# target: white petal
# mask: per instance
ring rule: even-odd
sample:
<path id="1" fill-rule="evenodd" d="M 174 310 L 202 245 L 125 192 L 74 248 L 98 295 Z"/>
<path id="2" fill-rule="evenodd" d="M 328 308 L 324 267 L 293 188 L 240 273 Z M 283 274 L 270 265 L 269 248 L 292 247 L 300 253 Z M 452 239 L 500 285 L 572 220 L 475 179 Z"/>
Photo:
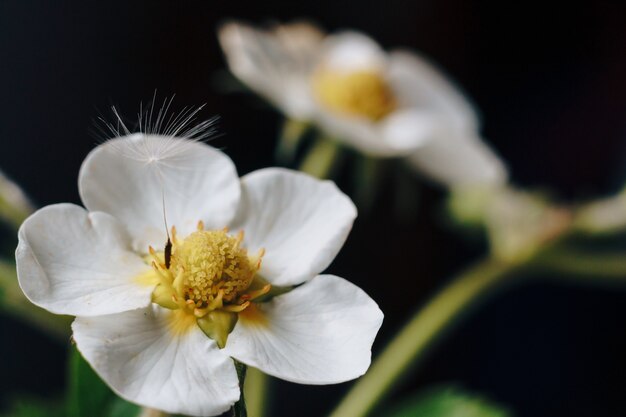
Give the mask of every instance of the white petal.
<path id="1" fill-rule="evenodd" d="M 337 383 L 353 379 L 365 373 L 370 364 L 372 343 L 382 323 L 383 315 L 374 301 L 358 287 L 341 278 L 329 275 L 322 275 L 286 294 L 276 297 L 270 302 L 258 305 L 256 314 L 249 318 L 246 314 L 242 314 L 224 349 L 231 356 L 244 363 L 257 368 L 268 374 L 293 382 L 311 384 L 326 384 Z"/>
<path id="2" fill-rule="evenodd" d="M 459 89 L 439 70 L 424 58 L 415 53 L 400 51 L 389 53 L 388 68 L 386 76 L 401 106 L 439 114 L 447 121 L 446 126 L 461 130 L 468 130 L 475 131 L 478 127 L 479 123 L 475 108 Z"/>
<path id="3" fill-rule="evenodd" d="M 262 276 L 275 285 L 294 285 L 312 278 L 325 269 L 333 260 L 345 241 L 356 216 L 356 208 L 349 198 L 339 190 L 333 182 L 319 180 L 305 174 L 284 169 L 271 168 L 256 171 L 242 178 L 242 202 L 233 229 L 241 229 L 245 231 L 244 244 L 252 254 L 261 248 L 266 248 L 260 272 Z"/>
<path id="4" fill-rule="evenodd" d="M 386 54 L 374 40 L 361 33 L 350 31 L 345 31 L 327 37 L 324 42 L 322 55 L 320 59 L 320 65 L 326 69 L 337 71 L 344 71 L 349 72 L 362 70 L 369 71 L 383 71 L 386 65 Z"/>
<path id="5" fill-rule="evenodd" d="M 507 182 L 508 175 L 506 167 L 497 155 L 481 140 L 473 136 L 464 136 L 453 133 L 449 133 L 429 142 L 424 146 L 408 157 L 408 161 L 415 169 L 436 181 L 448 186 L 464 186 L 500 184 Z"/>
<path id="6" fill-rule="evenodd" d="M 130 248 L 130 240 L 121 224 L 107 213 L 89 213 L 81 207 L 70 204 L 58 204 L 45 207 L 30 216 L 22 225 L 19 231 L 19 243 L 16 251 L 17 269 L 19 283 L 26 296 L 35 304 L 57 314 L 80 315 L 94 315 L 115 313 L 146 306 L 150 303 L 152 287 L 136 283 L 133 279 L 149 268 Z"/>
<path id="7" fill-rule="evenodd" d="M 221 26 L 218 33 L 220 43 L 227 59 L 230 70 L 242 81 L 271 102 L 288 116 L 299 119 L 308 119 L 312 105 L 308 88 L 308 76 L 318 55 L 323 33 L 316 27 L 303 21 L 286 25 L 279 25 L 269 31 L 259 30 L 244 24 L 232 22 Z"/>
<path id="8" fill-rule="evenodd" d="M 239 397 L 238 381 L 233 361 L 219 350 L 214 342 L 206 336 L 196 325 L 182 333 L 177 333 L 171 328 L 172 312 L 156 306 L 118 314 L 90 318 L 78 317 L 73 324 L 74 339 L 80 352 L 105 382 L 120 396 L 132 402 L 171 413 L 178 413 L 195 416 L 214 416 L 226 411 Z"/>
<path id="9" fill-rule="evenodd" d="M 232 161 L 220 151 L 202 143 L 186 139 L 138 134 L 111 140 L 99 146 L 90 153 L 82 165 L 79 177 L 79 188 L 85 206 L 91 211 L 101 211 L 111 214 L 124 224 L 133 238 L 133 249 L 146 253 L 149 244 L 161 249 L 166 241 L 163 207 L 164 200 L 168 226 L 175 226 L 182 237 L 195 230 L 198 221 L 203 220 L 207 228 L 222 229 L 235 215 L 240 195 L 239 181 Z"/>

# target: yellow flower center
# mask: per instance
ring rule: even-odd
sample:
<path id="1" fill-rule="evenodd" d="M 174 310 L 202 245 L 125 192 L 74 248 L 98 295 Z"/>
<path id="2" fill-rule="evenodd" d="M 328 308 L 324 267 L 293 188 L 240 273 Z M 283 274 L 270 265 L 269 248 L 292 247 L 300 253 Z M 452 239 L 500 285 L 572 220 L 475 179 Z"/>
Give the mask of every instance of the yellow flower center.
<path id="1" fill-rule="evenodd" d="M 196 318 L 196 322 L 205 333 L 223 347 L 238 318 L 238 314 L 250 306 L 251 301 L 269 292 L 271 286 L 255 274 L 259 270 L 264 250 L 252 258 L 242 246 L 243 232 L 235 236 L 229 234 L 227 230 L 204 230 L 203 223 L 199 222 L 198 229 L 183 240 L 177 240 L 176 229 L 172 228 L 171 239 L 163 252 L 156 252 L 151 246 L 149 250 L 153 268 L 143 279 L 157 285 L 152 295 L 152 301 L 160 306 L 176 311 L 176 332 L 181 331 L 182 323 L 194 323 L 180 315 L 182 314 Z"/>
<path id="2" fill-rule="evenodd" d="M 211 307 L 215 308 L 219 301 L 230 302 L 249 287 L 256 271 L 256 266 L 253 266 L 245 250 L 240 247 L 241 238 L 230 236 L 224 231 L 196 231 L 183 241 L 177 248 L 172 258 L 171 267 L 182 279 L 180 283 L 181 291 L 186 303 L 200 309 Z"/>
<path id="3" fill-rule="evenodd" d="M 391 113 L 397 106 L 395 98 L 388 84 L 379 73 L 372 71 L 364 71 L 343 72 L 322 69 L 316 72 L 312 80 L 314 94 L 320 102 L 331 110 L 354 116 L 361 116 L 376 121 Z"/>

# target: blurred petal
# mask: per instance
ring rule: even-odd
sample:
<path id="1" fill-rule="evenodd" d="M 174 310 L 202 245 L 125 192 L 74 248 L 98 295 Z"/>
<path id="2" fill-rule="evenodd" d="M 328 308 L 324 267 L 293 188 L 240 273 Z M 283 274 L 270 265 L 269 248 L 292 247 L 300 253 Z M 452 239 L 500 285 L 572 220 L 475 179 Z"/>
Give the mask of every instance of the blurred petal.
<path id="1" fill-rule="evenodd" d="M 81 207 L 70 204 L 57 204 L 40 209 L 25 221 L 19 231 L 19 242 L 16 254 L 18 279 L 21 287 L 27 297 L 35 304 L 57 314 L 80 315 L 97 315 L 115 313 L 149 305 L 153 287 L 138 284 L 134 279 L 149 268 L 130 248 L 130 240 L 123 227 L 117 220 L 105 213 L 89 213 Z"/>
<path id="2" fill-rule="evenodd" d="M 461 136 L 457 134 L 442 135 L 435 140 L 431 141 L 408 157 L 408 162 L 418 171 L 438 182 L 448 186 L 459 186 L 497 184 L 501 184 L 507 181 L 508 173 L 505 165 L 495 153 L 481 140 L 472 136 Z"/>
<path id="3" fill-rule="evenodd" d="M 168 226 L 175 226 L 183 237 L 195 230 L 198 221 L 202 219 L 208 229 L 222 229 L 234 217 L 240 196 L 240 187 L 236 170 L 231 160 L 221 152 L 205 144 L 191 140 L 151 135 L 136 134 L 131 136 L 113 139 L 99 146 L 88 155 L 83 164 L 79 176 L 79 188 L 83 202 L 90 211 L 101 211 L 111 214 L 124 224 L 133 238 L 133 249 L 146 254 L 149 244 L 160 249 L 166 242 L 164 219 L 166 213 Z"/>
<path id="4" fill-rule="evenodd" d="M 438 115 L 417 109 L 402 109 L 392 113 L 380 122 L 381 140 L 385 142 L 389 147 L 395 150 L 399 153 L 403 153 L 411 151 L 421 147 L 426 143 L 435 138 L 439 133 L 444 122 Z"/>
<path id="5" fill-rule="evenodd" d="M 233 228 L 245 230 L 244 245 L 253 253 L 263 247 L 265 251 L 260 274 L 272 284 L 283 286 L 298 284 L 312 278 L 328 266 L 342 247 L 356 217 L 356 208 L 349 198 L 339 190 L 333 182 L 321 181 L 302 173 L 282 169 L 270 168 L 256 171 L 242 178 L 242 201 L 238 215 Z"/>
<path id="6" fill-rule="evenodd" d="M 475 131 L 479 123 L 475 108 L 466 96 L 439 70 L 425 59 L 416 53 L 401 51 L 396 51 L 389 54 L 389 65 L 387 75 L 389 81 L 401 105 L 438 114 L 446 121 L 445 127 L 462 130 Z"/>
<path id="7" fill-rule="evenodd" d="M 312 105 L 308 88 L 308 76 L 317 57 L 323 33 L 316 27 L 306 22 L 298 22 L 286 25 L 278 25 L 272 30 L 259 30 L 244 24 L 232 22 L 220 26 L 218 33 L 219 39 L 230 69 L 238 78 L 289 116 L 298 119 L 308 119 Z"/>
<path id="8" fill-rule="evenodd" d="M 322 275 L 299 287 L 266 303 L 257 305 L 251 312 L 241 314 L 240 319 L 230 336 L 224 350 L 231 356 L 248 365 L 256 367 L 266 373 L 292 382 L 310 384 L 333 384 L 353 379 L 367 372 L 371 358 L 371 346 L 382 323 L 383 315 L 374 301 L 358 287 L 341 278 L 329 275 Z"/>
<path id="9" fill-rule="evenodd" d="M 351 146 L 364 154 L 381 157 L 388 157 L 405 156 L 422 147 L 425 142 L 433 139 L 441 128 L 441 121 L 438 115 L 417 110 L 407 109 L 397 110 L 378 122 L 372 121 L 363 117 L 348 116 L 320 109 L 316 115 L 316 121 L 332 138 Z"/>
<path id="10" fill-rule="evenodd" d="M 386 66 L 386 62 L 387 58 L 385 53 L 376 42 L 367 36 L 361 33 L 350 31 L 345 31 L 327 37 L 324 42 L 322 55 L 320 58 L 320 67 L 326 69 L 351 72 L 360 70 L 373 71 L 383 71 Z"/>
<path id="11" fill-rule="evenodd" d="M 132 402 L 167 412 L 195 416 L 214 416 L 226 411 L 239 399 L 239 385 L 233 361 L 219 350 L 215 342 L 204 335 L 194 321 L 189 328 L 176 328 L 174 312 L 157 307 L 149 308 L 111 315 L 88 318 L 78 316 L 72 326 L 74 339 L 80 352 L 104 381 L 120 396 Z"/>

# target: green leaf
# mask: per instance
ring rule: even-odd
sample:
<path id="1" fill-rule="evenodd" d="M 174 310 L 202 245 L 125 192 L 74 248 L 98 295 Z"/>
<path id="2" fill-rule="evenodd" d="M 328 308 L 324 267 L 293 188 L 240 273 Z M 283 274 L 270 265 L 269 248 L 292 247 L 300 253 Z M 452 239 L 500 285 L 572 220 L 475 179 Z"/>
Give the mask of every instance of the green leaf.
<path id="1" fill-rule="evenodd" d="M 71 350 L 69 381 L 67 403 L 67 417 L 136 417 L 140 414 L 141 408 L 120 398 L 105 384 L 84 359 L 75 347 Z"/>
<path id="2" fill-rule="evenodd" d="M 480 397 L 466 393 L 456 388 L 447 387 L 434 389 L 415 396 L 406 401 L 386 415 L 393 417 L 510 417 L 512 414 L 507 410 Z"/>
<path id="3" fill-rule="evenodd" d="M 120 398 L 116 398 L 113 402 L 106 417 L 137 417 L 141 412 L 141 407 L 134 404 L 128 402 Z"/>
<path id="4" fill-rule="evenodd" d="M 21 399 L 14 401 L 6 414 L 4 413 L 0 415 L 3 417 L 65 417 L 66 415 L 64 408 L 60 404 L 43 402 L 41 400 L 30 398 L 21 398 Z"/>

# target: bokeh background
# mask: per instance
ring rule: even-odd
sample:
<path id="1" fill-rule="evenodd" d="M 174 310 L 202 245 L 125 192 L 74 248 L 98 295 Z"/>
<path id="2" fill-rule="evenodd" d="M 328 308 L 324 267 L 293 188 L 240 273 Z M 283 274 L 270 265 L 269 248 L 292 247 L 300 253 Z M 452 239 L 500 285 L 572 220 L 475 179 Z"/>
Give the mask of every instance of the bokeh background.
<path id="1" fill-rule="evenodd" d="M 219 135 L 212 142 L 233 158 L 241 174 L 273 164 L 273 149 L 282 117 L 252 95 L 224 91 L 224 61 L 215 37 L 216 25 L 228 18 L 240 18 L 255 23 L 308 18 L 328 29 L 354 28 L 369 34 L 387 48 L 399 46 L 415 49 L 430 57 L 463 87 L 483 113 L 483 134 L 509 164 L 515 184 L 549 191 L 558 200 L 570 201 L 606 194 L 620 189 L 626 179 L 626 7 L 623 2 L 503 2 L 447 0 L 323 1 L 318 0 L 214 1 L 40 1 L 0 0 L 0 168 L 24 187 L 38 206 L 65 201 L 79 203 L 76 180 L 81 160 L 104 137 L 94 133 L 94 120 L 101 116 L 111 120 L 111 104 L 133 121 L 141 101 L 148 102 L 156 89 L 160 97 L 176 94 L 174 108 L 207 103 L 200 117 L 219 115 Z M 536 277 L 494 298 L 472 313 L 439 343 L 416 374 L 410 376 L 391 399 L 436 384 L 452 382 L 502 403 L 523 417 L 626 416 L 626 288 L 582 286 Z M 377 300 L 387 316 L 374 350 L 379 350 L 405 319 L 454 273 L 486 251 L 483 239 L 463 239 L 442 215 L 444 192 L 415 178 L 414 185 L 420 192 L 419 207 L 408 220 L 396 218 L 388 191 L 380 194 L 370 214 L 360 216 L 348 243 L 329 271 L 353 280 Z M 26 393 L 52 399 L 63 394 L 67 347 L 7 316 L 0 316 L 0 411 L 16 396 Z M 349 385 L 311 387 L 276 382 L 273 416 L 319 416 L 330 410 Z M 16 243 L 13 231 L 2 229 L 2 248 L 10 252 Z"/>

